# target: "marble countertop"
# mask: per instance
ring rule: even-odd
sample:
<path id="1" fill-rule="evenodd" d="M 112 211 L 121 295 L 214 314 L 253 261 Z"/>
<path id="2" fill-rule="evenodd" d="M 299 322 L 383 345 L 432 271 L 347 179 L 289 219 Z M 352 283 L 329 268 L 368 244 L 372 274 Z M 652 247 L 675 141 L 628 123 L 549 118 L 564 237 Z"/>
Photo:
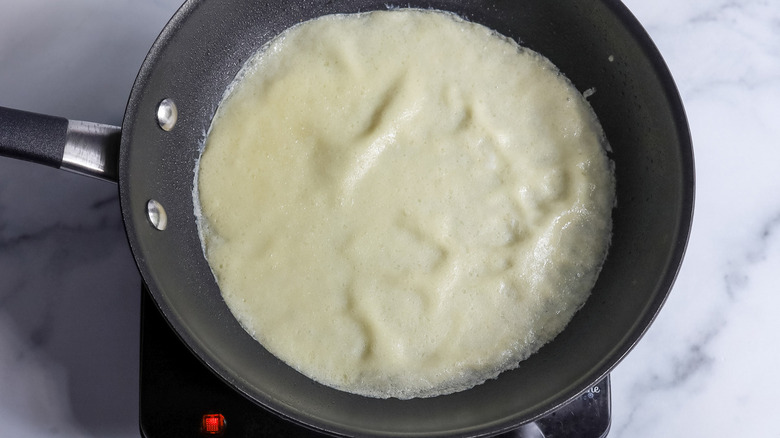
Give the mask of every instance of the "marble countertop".
<path id="1" fill-rule="evenodd" d="M 775 278 L 780 262 L 780 125 L 780 6 L 773 0 L 625 0 L 655 41 L 677 82 L 690 122 L 697 164 L 697 193 L 694 223 L 686 258 L 665 308 L 640 343 L 612 374 L 612 437 L 707 436 L 780 436 L 766 407 L 780 388 L 780 349 L 774 338 L 780 330 L 780 296 Z M 115 185 L 23 162 L 0 158 L 0 435 L 17 437 L 138 436 L 139 278 L 124 233 Z M 131 85 L 148 48 L 181 2 L 176 0 L 113 1 L 93 0 L 3 0 L 0 4 L 0 105 L 95 122 L 120 124 Z"/>

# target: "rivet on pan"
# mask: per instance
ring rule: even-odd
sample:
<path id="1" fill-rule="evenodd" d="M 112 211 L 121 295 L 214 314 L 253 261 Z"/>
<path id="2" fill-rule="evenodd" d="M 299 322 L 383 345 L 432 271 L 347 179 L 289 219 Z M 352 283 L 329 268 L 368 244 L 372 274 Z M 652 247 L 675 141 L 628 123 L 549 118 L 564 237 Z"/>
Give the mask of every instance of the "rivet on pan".
<path id="1" fill-rule="evenodd" d="M 147 202 L 146 209 L 147 217 L 152 226 L 158 230 L 163 231 L 167 226 L 167 215 L 164 208 L 158 201 L 152 199 Z"/>
<path id="2" fill-rule="evenodd" d="M 177 108 L 173 100 L 167 97 L 166 99 L 162 100 L 158 106 L 156 115 L 159 126 L 166 131 L 170 131 L 176 125 L 178 113 Z"/>

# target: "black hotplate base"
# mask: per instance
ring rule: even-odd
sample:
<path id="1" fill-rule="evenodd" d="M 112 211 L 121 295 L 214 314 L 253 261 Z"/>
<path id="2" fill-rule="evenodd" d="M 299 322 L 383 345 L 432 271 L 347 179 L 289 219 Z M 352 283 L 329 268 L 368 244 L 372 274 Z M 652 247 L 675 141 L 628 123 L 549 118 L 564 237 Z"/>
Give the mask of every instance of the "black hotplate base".
<path id="1" fill-rule="evenodd" d="M 320 437 L 324 435 L 278 417 L 253 403 L 231 388 L 199 361 L 179 339 L 167 323 L 144 285 L 142 293 L 141 318 L 140 409 L 139 422 L 141 435 L 148 438 L 171 437 L 211 437 L 200 430 L 204 414 L 222 414 L 225 419 L 225 431 L 219 437 Z M 608 377 L 573 401 L 541 419 L 499 436 L 506 438 L 602 438 L 607 435 L 610 425 L 610 382 Z"/>

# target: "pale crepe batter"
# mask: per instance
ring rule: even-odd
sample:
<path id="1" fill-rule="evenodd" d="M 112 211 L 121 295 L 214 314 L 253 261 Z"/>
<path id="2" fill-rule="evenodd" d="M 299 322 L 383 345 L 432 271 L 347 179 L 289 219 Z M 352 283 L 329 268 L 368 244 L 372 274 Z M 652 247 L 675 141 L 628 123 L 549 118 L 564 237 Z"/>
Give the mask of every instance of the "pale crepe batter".
<path id="1" fill-rule="evenodd" d="M 295 26 L 271 42 L 242 71 L 220 107 L 209 132 L 196 177 L 197 215 L 206 255 L 225 300 L 241 325 L 271 353 L 312 379 L 335 388 L 372 397 L 427 397 L 467 389 L 512 368 L 558 334 L 587 299 L 607 252 L 615 187 L 602 132 L 586 100 L 548 60 L 485 28 L 444 13 L 415 10 L 396 10 L 354 15 L 325 17 Z"/>

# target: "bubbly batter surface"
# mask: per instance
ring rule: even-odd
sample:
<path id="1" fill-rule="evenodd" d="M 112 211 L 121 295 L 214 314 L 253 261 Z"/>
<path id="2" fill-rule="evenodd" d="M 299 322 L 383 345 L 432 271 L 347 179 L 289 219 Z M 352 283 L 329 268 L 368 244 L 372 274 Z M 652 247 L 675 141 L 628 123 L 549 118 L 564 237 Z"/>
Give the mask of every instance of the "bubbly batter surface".
<path id="1" fill-rule="evenodd" d="M 467 389 L 512 368 L 558 334 L 589 295 L 608 249 L 615 186 L 601 130 L 587 102 L 548 60 L 485 28 L 444 13 L 415 10 L 324 17 L 295 26 L 276 38 L 245 67 L 221 105 L 210 129 L 198 168 L 195 197 L 205 253 L 228 306 L 246 330 L 276 356 L 312 379 L 342 390 L 374 397 L 427 397 Z"/>

